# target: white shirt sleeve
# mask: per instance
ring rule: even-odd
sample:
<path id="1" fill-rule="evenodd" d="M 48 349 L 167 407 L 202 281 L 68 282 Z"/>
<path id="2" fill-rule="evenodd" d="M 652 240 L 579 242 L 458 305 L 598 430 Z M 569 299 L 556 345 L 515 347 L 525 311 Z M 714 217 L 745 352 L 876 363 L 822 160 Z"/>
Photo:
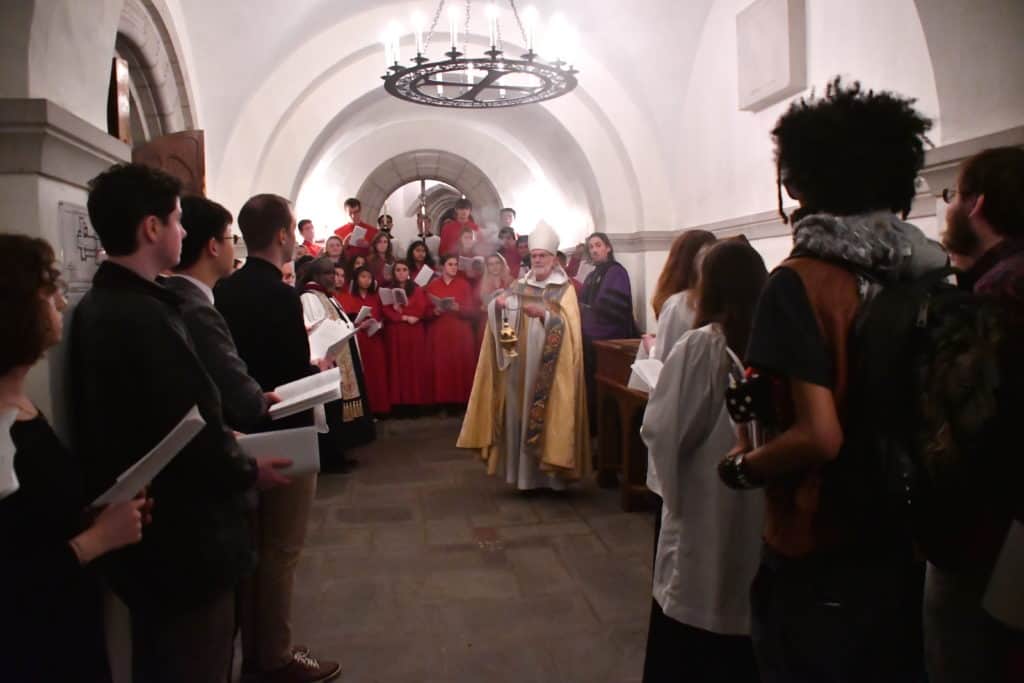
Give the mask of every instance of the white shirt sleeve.
<path id="1" fill-rule="evenodd" d="M 650 356 L 664 362 L 678 340 L 688 331 L 692 329 L 695 321 L 695 312 L 690 303 L 690 296 L 688 292 L 681 292 L 667 299 L 659 317 L 655 343 Z"/>
<path id="2" fill-rule="evenodd" d="M 715 370 L 721 363 L 720 355 L 724 352 L 716 342 L 714 333 L 703 328 L 688 332 L 676 343 L 667 357 L 656 387 L 650 396 L 646 409 L 641 430 L 641 436 L 648 449 L 648 487 L 663 498 L 663 504 L 673 511 L 679 511 L 679 473 L 681 461 L 687 458 L 707 438 L 722 407 L 712 405 L 715 395 L 721 395 L 712 385 L 717 374 Z"/>
<path id="3" fill-rule="evenodd" d="M 303 310 L 303 316 L 307 332 L 323 320 L 327 318 L 327 314 L 320 300 L 314 293 L 306 292 L 301 295 L 300 298 Z"/>

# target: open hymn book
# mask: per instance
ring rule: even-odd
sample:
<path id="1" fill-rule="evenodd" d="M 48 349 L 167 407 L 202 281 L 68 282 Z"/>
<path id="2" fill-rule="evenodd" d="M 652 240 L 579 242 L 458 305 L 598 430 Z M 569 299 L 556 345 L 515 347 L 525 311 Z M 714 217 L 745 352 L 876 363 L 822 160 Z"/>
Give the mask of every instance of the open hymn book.
<path id="1" fill-rule="evenodd" d="M 408 305 L 408 298 L 406 292 L 400 288 L 383 288 L 378 290 L 378 294 L 381 300 L 382 305 L 392 305 L 397 304 L 403 306 Z"/>
<path id="2" fill-rule="evenodd" d="M 414 279 L 414 281 L 418 286 L 423 287 L 429 284 L 434 275 L 434 270 L 424 264 Z"/>
<path id="3" fill-rule="evenodd" d="M 653 392 L 656 386 L 663 368 L 663 363 L 656 359 L 649 358 L 645 359 L 636 360 L 631 367 L 636 377 L 640 379 L 648 388 L 650 392 Z"/>
<path id="4" fill-rule="evenodd" d="M 333 359 L 340 353 L 346 343 L 356 332 L 356 328 L 341 320 L 324 319 L 316 325 L 309 334 L 310 357 L 311 361 L 327 358 Z"/>
<path id="5" fill-rule="evenodd" d="M 455 310 L 455 299 L 452 297 L 448 297 L 440 298 L 431 294 L 430 299 L 435 308 L 440 311 L 450 311 Z"/>
<path id="6" fill-rule="evenodd" d="M 176 426 L 151 450 L 122 473 L 111 487 L 93 502 L 93 507 L 126 502 L 131 500 L 158 475 L 203 428 L 206 424 L 199 411 L 197 406 L 193 406 Z"/>
<path id="7" fill-rule="evenodd" d="M 340 371 L 337 367 L 277 387 L 273 390 L 282 400 L 278 403 L 271 406 L 268 412 L 272 420 L 281 419 L 312 408 L 341 398 L 340 377 Z"/>
<path id="8" fill-rule="evenodd" d="M 458 270 L 460 271 L 469 273 L 475 270 L 482 271 L 484 267 L 485 261 L 483 256 L 479 256 L 469 257 L 459 256 L 458 261 L 459 261 Z"/>
<path id="9" fill-rule="evenodd" d="M 316 473 L 320 471 L 319 445 L 316 427 L 302 427 L 241 436 L 237 440 L 239 445 L 247 455 L 256 458 L 269 457 L 286 458 L 292 461 L 292 466 L 277 471 L 286 476 Z"/>

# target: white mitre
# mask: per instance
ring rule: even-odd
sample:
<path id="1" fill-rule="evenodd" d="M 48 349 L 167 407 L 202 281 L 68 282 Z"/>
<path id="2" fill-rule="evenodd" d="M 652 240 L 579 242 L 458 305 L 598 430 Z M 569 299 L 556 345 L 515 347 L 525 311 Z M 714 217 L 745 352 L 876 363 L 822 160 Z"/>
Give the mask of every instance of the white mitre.
<path id="1" fill-rule="evenodd" d="M 529 248 L 531 251 L 536 250 L 543 250 L 555 255 L 557 254 L 560 240 L 557 234 L 549 224 L 542 220 L 537 225 L 529 235 Z"/>

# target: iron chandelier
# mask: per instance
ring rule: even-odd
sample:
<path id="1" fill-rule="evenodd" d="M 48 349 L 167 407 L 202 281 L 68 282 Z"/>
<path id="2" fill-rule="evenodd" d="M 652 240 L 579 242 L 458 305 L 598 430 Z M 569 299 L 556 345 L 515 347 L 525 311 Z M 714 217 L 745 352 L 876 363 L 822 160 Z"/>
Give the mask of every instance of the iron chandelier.
<path id="1" fill-rule="evenodd" d="M 432 62 L 426 55 L 446 2 L 441 0 L 425 35 L 425 17 L 418 13 L 413 15 L 412 21 L 416 50 L 411 66 L 401 65 L 400 50 L 401 26 L 393 21 L 381 38 L 384 48 L 387 71 L 382 77 L 386 91 L 397 98 L 424 105 L 469 109 L 489 109 L 522 105 L 549 100 L 570 92 L 577 86 L 576 71 L 570 62 L 576 43 L 575 33 L 560 15 L 553 16 L 547 31 L 545 53 L 553 54 L 554 60 L 545 60 L 534 50 L 538 29 L 538 15 L 534 7 L 526 8 L 521 18 L 515 0 L 508 1 L 528 51 L 519 58 L 507 58 L 503 52 L 497 4 L 491 2 L 487 8 L 490 48 L 480 57 L 467 57 L 472 0 L 465 1 L 462 52 L 458 50 L 460 21 L 463 11 L 453 3 L 448 7 L 449 33 L 449 51 L 443 54 L 447 58 Z"/>

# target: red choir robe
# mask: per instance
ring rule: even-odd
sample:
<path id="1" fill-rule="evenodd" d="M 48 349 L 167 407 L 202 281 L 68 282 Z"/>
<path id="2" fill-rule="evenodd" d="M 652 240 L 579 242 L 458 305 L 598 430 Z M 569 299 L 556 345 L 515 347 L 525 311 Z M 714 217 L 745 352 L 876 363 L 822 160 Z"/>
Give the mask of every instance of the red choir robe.
<path id="1" fill-rule="evenodd" d="M 323 248 L 313 242 L 303 240 L 302 247 L 306 250 L 307 254 L 315 258 L 320 256 L 321 252 Z"/>
<path id="2" fill-rule="evenodd" d="M 392 286 L 393 276 L 393 270 L 394 262 L 388 263 L 381 259 L 367 259 L 366 265 L 373 276 L 378 286 Z"/>
<path id="3" fill-rule="evenodd" d="M 388 391 L 388 375 L 386 343 L 384 339 L 386 330 L 382 328 L 373 337 L 361 329 L 356 336 L 364 372 L 367 397 L 371 414 L 384 415 L 390 412 L 391 408 Z M 373 318 L 383 324 L 384 318 L 379 297 L 376 293 L 363 296 L 346 292 L 336 296 L 346 314 L 354 321 L 363 305 L 371 308 Z"/>
<path id="4" fill-rule="evenodd" d="M 460 240 L 463 229 L 468 228 L 479 234 L 479 226 L 471 221 L 463 224 L 451 219 L 442 226 L 440 237 L 439 255 L 441 258 L 450 253 L 457 253 L 460 249 Z"/>
<path id="5" fill-rule="evenodd" d="M 412 293 L 408 295 L 409 303 L 399 311 L 393 306 L 382 306 L 383 314 L 387 322 L 387 334 L 386 338 L 388 371 L 389 399 L 392 405 L 429 405 L 434 403 L 431 361 L 427 339 L 427 326 L 430 309 L 429 300 L 423 288 L 414 285 Z M 402 320 L 403 315 L 418 318 L 419 322 L 412 324 Z"/>
<path id="6" fill-rule="evenodd" d="M 363 246 L 350 245 L 348 239 L 356 227 L 354 223 L 350 222 L 335 230 L 334 234 L 341 238 L 345 246 L 344 254 L 347 259 L 351 259 L 357 256 L 362 256 L 367 257 L 370 252 L 370 247 L 379 229 L 364 222 L 360 222 L 358 225 L 366 230 L 366 234 L 363 238 L 367 245 Z"/>
<path id="7" fill-rule="evenodd" d="M 428 301 L 432 295 L 440 299 L 451 297 L 458 303 L 460 311 L 439 311 L 432 306 L 432 319 L 428 328 L 428 344 L 430 348 L 435 403 L 467 404 L 471 392 L 479 351 L 472 322 L 474 316 L 472 287 L 465 278 L 458 276 L 447 284 L 442 277 L 435 278 L 426 288 Z"/>

